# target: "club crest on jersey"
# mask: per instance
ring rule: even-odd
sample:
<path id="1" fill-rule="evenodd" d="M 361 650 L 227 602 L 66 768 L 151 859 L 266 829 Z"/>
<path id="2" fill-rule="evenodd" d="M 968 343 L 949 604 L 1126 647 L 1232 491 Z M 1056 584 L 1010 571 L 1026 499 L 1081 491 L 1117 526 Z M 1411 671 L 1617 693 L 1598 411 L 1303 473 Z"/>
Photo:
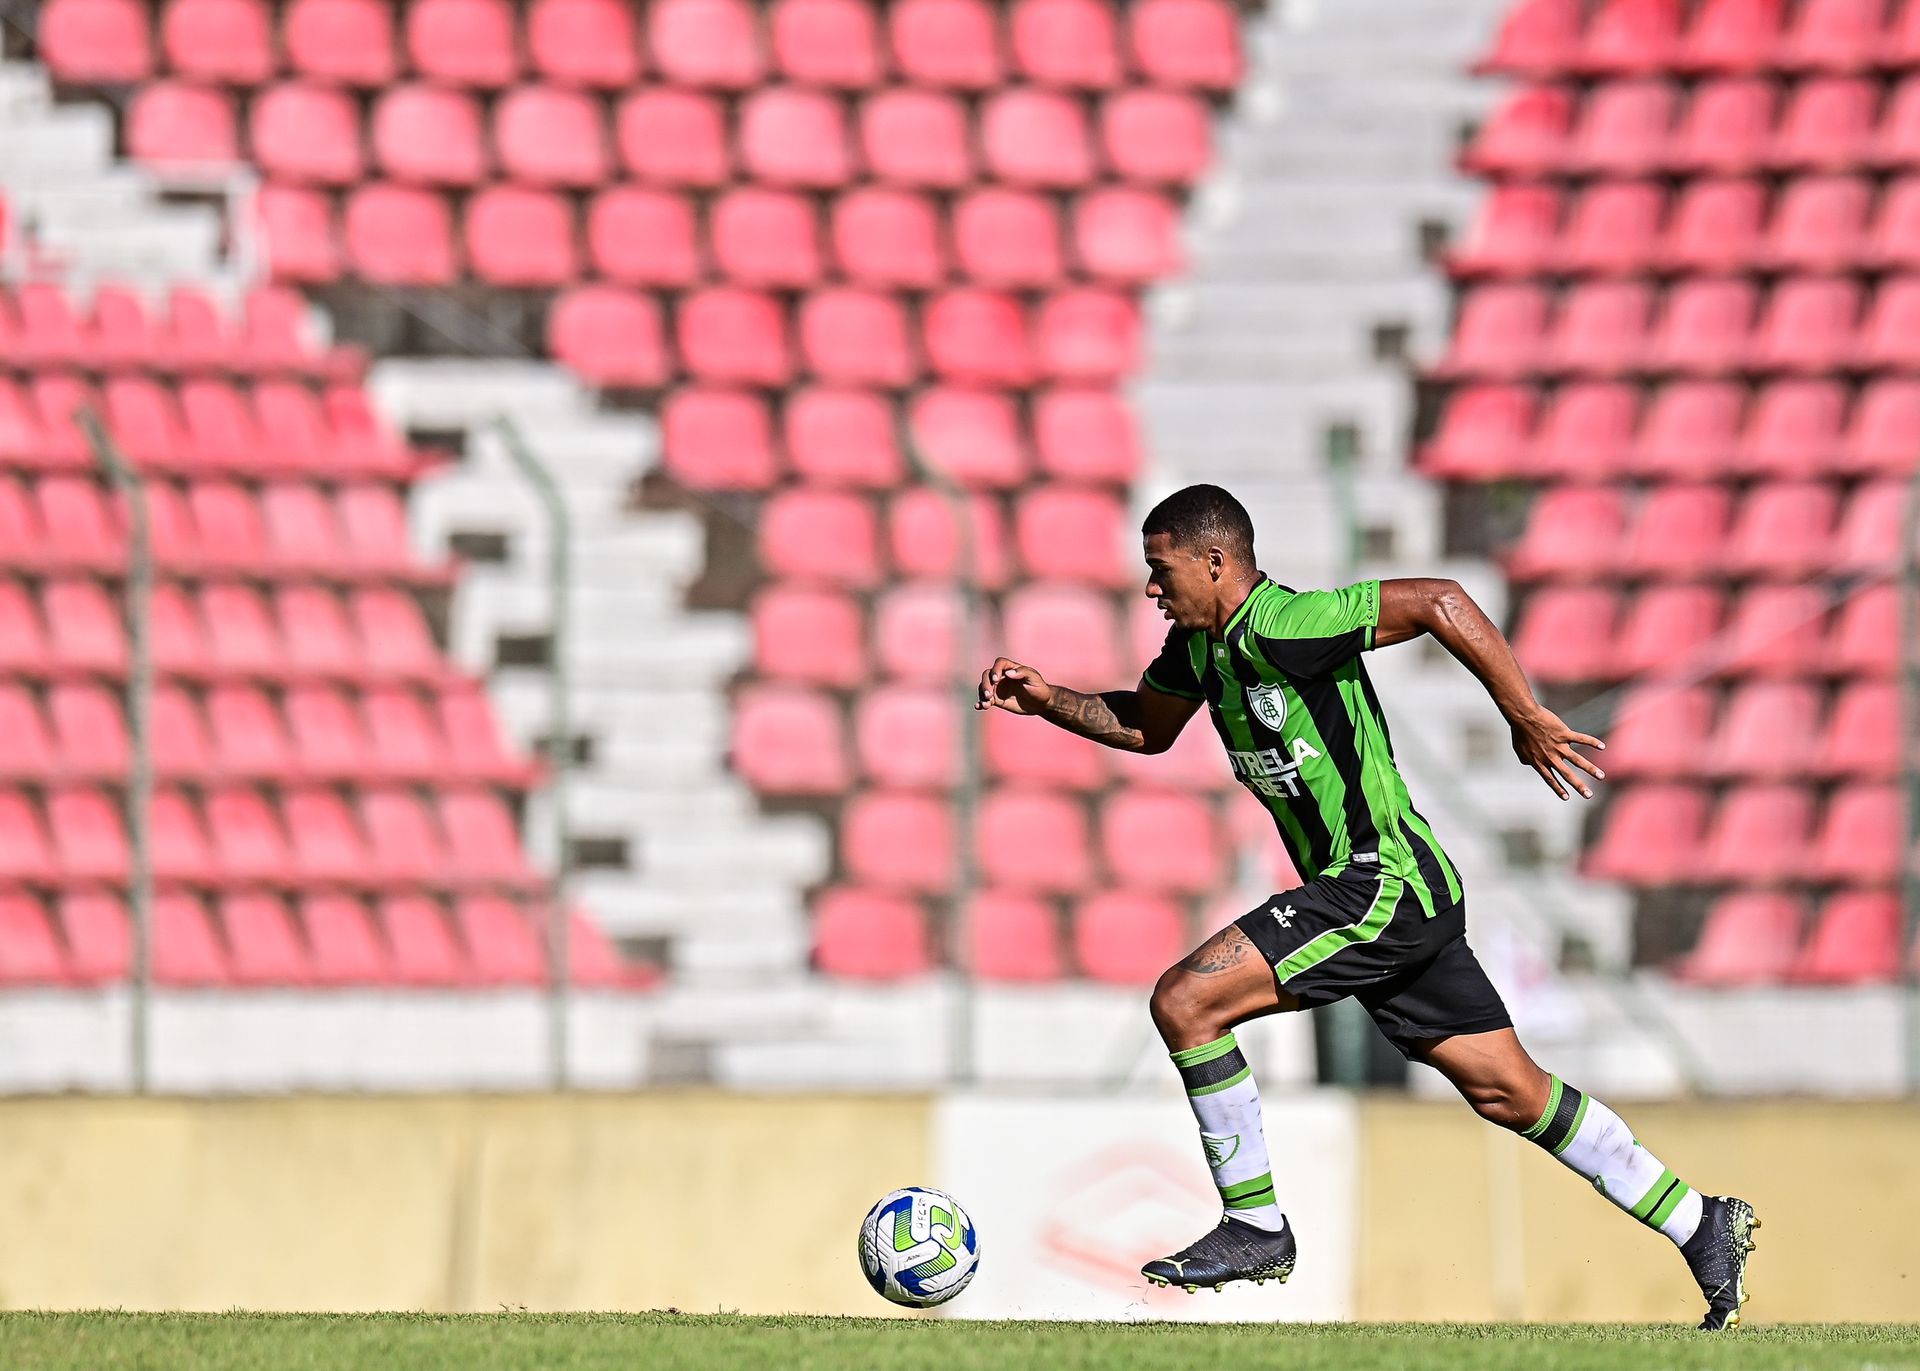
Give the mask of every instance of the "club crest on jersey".
<path id="1" fill-rule="evenodd" d="M 1280 731 L 1286 719 L 1286 705 L 1284 689 L 1280 685 L 1263 684 L 1246 686 L 1245 693 L 1248 710 L 1268 728 L 1275 731 Z"/>

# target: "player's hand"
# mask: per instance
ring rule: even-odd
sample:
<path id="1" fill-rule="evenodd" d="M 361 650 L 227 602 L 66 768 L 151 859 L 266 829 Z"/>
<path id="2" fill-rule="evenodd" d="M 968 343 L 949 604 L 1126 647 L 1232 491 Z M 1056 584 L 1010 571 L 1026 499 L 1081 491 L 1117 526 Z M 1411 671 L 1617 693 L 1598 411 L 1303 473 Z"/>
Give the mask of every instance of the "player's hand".
<path id="1" fill-rule="evenodd" d="M 1575 744 L 1604 751 L 1605 744 L 1597 738 L 1574 731 L 1550 710 L 1536 706 L 1531 712 L 1513 721 L 1512 736 L 1515 753 L 1521 761 L 1535 770 L 1563 801 L 1567 799 L 1569 786 L 1584 798 L 1592 798 L 1593 791 L 1581 772 L 1603 780 L 1605 772 L 1575 749 Z"/>
<path id="2" fill-rule="evenodd" d="M 1052 701 L 1052 689 L 1034 669 L 1000 656 L 982 675 L 976 705 L 977 711 L 997 707 L 1022 715 L 1038 715 Z"/>

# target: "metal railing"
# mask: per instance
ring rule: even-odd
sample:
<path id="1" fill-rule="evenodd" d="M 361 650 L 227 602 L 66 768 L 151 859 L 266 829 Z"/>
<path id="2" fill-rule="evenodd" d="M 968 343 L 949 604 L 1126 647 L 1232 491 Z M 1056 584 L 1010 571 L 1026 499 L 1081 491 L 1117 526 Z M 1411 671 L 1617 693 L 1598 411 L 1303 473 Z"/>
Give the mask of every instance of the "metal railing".
<path id="1" fill-rule="evenodd" d="M 1920 719 L 1920 465 L 1908 480 L 1900 549 L 1900 621 L 1898 678 L 1901 684 L 1900 772 L 1904 805 L 1903 846 L 1901 856 L 1901 927 L 1899 947 L 1905 1035 L 1904 1052 L 1907 1089 L 1920 1093 L 1920 958 L 1916 958 L 1916 943 L 1920 938 L 1920 870 L 1916 863 L 1916 851 L 1920 846 Z"/>

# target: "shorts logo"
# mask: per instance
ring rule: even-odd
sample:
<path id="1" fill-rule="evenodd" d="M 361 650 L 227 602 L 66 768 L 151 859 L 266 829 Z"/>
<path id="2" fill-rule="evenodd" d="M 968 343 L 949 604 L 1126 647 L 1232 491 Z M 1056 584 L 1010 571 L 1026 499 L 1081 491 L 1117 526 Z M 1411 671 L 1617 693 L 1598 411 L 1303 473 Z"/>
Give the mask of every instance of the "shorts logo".
<path id="1" fill-rule="evenodd" d="M 1286 701 L 1283 687 L 1276 685 L 1256 685 L 1247 687 L 1245 692 L 1248 708 L 1267 728 L 1279 732 L 1286 719 Z"/>
<path id="2" fill-rule="evenodd" d="M 1297 911 L 1289 904 L 1283 910 L 1276 901 L 1274 906 L 1269 911 L 1281 927 L 1290 929 L 1292 920 Z"/>

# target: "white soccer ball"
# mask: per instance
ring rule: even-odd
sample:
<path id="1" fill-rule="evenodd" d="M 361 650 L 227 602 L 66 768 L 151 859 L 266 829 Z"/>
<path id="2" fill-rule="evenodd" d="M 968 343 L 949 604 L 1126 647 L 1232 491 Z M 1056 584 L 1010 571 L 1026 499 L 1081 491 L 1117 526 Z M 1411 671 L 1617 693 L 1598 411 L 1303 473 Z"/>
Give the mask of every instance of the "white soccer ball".
<path id="1" fill-rule="evenodd" d="M 941 1191 L 909 1186 L 886 1194 L 867 1214 L 860 1228 L 859 1254 L 862 1271 L 874 1291 L 895 1304 L 928 1308 L 954 1298 L 969 1284 L 977 1268 L 980 1252 L 977 1232 L 967 1213 L 949 1196 Z"/>

